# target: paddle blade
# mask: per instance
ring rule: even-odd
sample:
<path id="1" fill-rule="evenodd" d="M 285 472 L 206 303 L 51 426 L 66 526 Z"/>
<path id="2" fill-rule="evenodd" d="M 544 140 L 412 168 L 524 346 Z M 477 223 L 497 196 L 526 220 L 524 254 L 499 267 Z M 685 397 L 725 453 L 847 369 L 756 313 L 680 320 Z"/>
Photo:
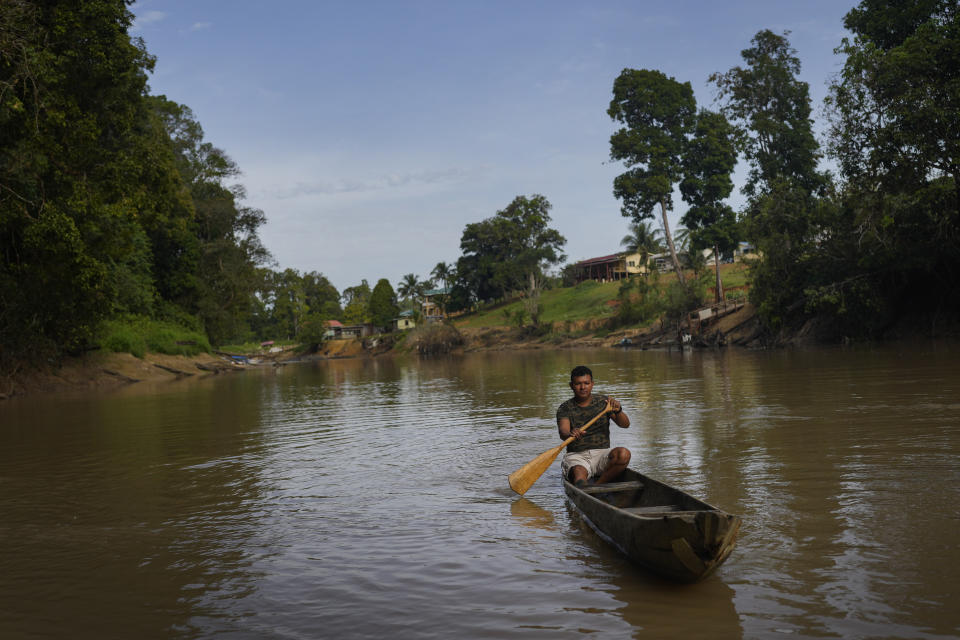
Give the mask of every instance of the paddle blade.
<path id="1" fill-rule="evenodd" d="M 523 495 L 551 465 L 556 458 L 567 443 L 565 443 L 542 453 L 522 467 L 511 474 L 508 478 L 509 484 L 512 490 L 521 495 Z"/>

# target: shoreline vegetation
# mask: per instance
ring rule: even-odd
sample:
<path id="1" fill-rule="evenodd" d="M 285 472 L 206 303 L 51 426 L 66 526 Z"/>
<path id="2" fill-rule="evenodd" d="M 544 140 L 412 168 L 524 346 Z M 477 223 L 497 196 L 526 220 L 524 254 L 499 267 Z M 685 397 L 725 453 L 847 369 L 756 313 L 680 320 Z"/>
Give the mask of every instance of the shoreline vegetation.
<path id="1" fill-rule="evenodd" d="M 0 380 L 0 400 L 27 395 L 110 391 L 135 384 L 159 384 L 240 372 L 252 369 L 334 359 L 417 355 L 425 357 L 479 351 L 602 348 L 682 350 L 733 348 L 761 349 L 778 348 L 801 348 L 855 343 L 827 323 L 798 315 L 798 321 L 774 332 L 764 325 L 754 305 L 741 296 L 720 304 L 700 307 L 712 310 L 712 316 L 701 321 L 689 313 L 680 323 L 662 316 L 649 323 L 618 326 L 619 299 L 622 282 L 590 283 L 543 292 L 543 321 L 537 326 L 511 322 L 524 300 L 513 300 L 439 323 L 371 337 L 328 340 L 312 351 L 300 344 L 260 347 L 252 345 L 227 346 L 216 349 L 188 340 L 177 340 L 162 326 L 163 342 L 151 337 L 118 339 L 116 330 L 103 338 L 104 348 L 66 359 L 46 367 L 25 367 Z M 956 317 L 908 319 L 889 329 L 883 341 L 902 342 L 919 339 L 960 337 L 960 323 Z M 724 265 L 724 279 L 747 288 L 748 269 L 741 264 Z"/>

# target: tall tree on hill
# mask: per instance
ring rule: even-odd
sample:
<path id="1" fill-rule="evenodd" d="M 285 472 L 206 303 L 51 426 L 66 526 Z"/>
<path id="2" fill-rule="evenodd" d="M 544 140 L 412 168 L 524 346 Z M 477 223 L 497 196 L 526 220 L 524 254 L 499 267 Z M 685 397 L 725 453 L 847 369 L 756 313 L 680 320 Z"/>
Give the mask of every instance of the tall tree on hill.
<path id="1" fill-rule="evenodd" d="M 302 278 L 306 305 L 311 313 L 318 313 L 329 319 L 338 318 L 343 314 L 340 305 L 340 294 L 330 281 L 320 272 L 313 271 L 303 274 Z"/>
<path id="2" fill-rule="evenodd" d="M 344 321 L 348 324 L 361 324 L 370 321 L 368 308 L 370 297 L 372 293 L 371 289 L 366 279 L 362 279 L 361 284 L 346 288 L 342 293 L 342 297 L 344 301 L 343 314 Z"/>
<path id="3" fill-rule="evenodd" d="M 709 79 L 718 87 L 720 99 L 724 101 L 722 112 L 733 122 L 739 124 L 744 154 L 751 166 L 744 192 L 749 196 L 771 191 L 780 183 L 792 183 L 812 194 L 825 185 L 825 179 L 816 169 L 820 157 L 819 146 L 812 132 L 811 107 L 808 84 L 798 79 L 802 64 L 787 39 L 789 31 L 780 36 L 768 30 L 760 30 L 750 42 L 753 46 L 740 52 L 745 65 L 735 67 L 724 73 L 713 73 Z"/>
<path id="4" fill-rule="evenodd" d="M 543 195 L 528 196 L 518 196 L 505 208 L 492 217 L 466 226 L 461 238 L 462 255 L 457 264 L 458 278 L 478 300 L 492 300 L 502 298 L 512 291 L 527 290 L 532 297 L 543 283 L 546 269 L 566 258 L 560 250 L 567 241 L 559 232 L 549 227 L 551 204 Z"/>
<path id="5" fill-rule="evenodd" d="M 452 275 L 453 275 L 453 268 L 445 262 L 438 262 L 431 272 L 431 275 L 438 280 L 442 284 L 443 288 L 447 288 Z"/>
<path id="6" fill-rule="evenodd" d="M 440 306 L 443 313 L 445 315 L 451 294 L 450 289 L 450 282 L 454 275 L 454 271 L 452 267 L 445 262 L 438 262 L 430 274 L 439 281 L 442 285 L 444 292 L 435 296 L 436 301 Z"/>
<path id="7" fill-rule="evenodd" d="M 686 140 L 690 133 L 695 119 L 696 105 L 690 82 L 681 83 L 659 71 L 624 69 L 614 82 L 613 95 L 607 113 L 615 121 L 624 125 L 610 137 L 611 159 L 623 161 L 629 170 L 614 179 L 614 195 L 622 201 L 621 213 L 637 221 L 652 217 L 654 209 L 659 205 L 664 234 L 679 282 L 683 283 L 684 279 L 667 218 L 667 212 L 673 208 L 672 195 L 673 187 L 682 177 L 681 159 Z"/>
<path id="8" fill-rule="evenodd" d="M 398 286 L 397 292 L 404 301 L 407 306 L 411 309 L 415 308 L 418 300 L 421 298 L 424 291 L 424 287 L 418 276 L 412 273 L 408 273 L 403 276 Z"/>
<path id="9" fill-rule="evenodd" d="M 731 174 L 737 162 L 734 130 L 722 114 L 702 110 L 698 115 L 693 137 L 688 143 L 683 158 L 684 179 L 679 183 L 683 198 L 690 206 L 682 218 L 683 224 L 694 233 L 693 250 L 709 247 L 713 248 L 716 278 L 716 301 L 724 300 L 720 272 L 720 255 L 733 249 L 737 240 L 737 216 L 730 206 L 723 202 L 730 194 L 733 188 Z"/>
<path id="10" fill-rule="evenodd" d="M 396 302 L 396 295 L 391 285 L 387 279 L 380 279 L 375 286 L 371 294 L 368 305 L 368 312 L 371 322 L 376 326 L 385 329 L 389 331 L 399 312 L 399 308 Z"/>

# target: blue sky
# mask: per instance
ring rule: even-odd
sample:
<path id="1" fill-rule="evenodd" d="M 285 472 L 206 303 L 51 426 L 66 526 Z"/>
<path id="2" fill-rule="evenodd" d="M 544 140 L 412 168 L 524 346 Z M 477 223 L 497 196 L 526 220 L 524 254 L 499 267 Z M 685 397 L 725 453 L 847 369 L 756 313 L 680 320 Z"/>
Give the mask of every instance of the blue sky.
<path id="1" fill-rule="evenodd" d="M 615 126 L 606 113 L 614 80 L 624 67 L 655 69 L 692 84 L 699 106 L 714 107 L 715 90 L 706 82 L 709 74 L 741 64 L 740 53 L 758 30 L 791 31 L 789 38 L 803 65 L 801 78 L 810 84 L 817 130 L 824 128 L 821 107 L 828 80 L 843 64 L 832 52 L 845 34 L 841 18 L 855 3 L 835 0 L 720 2 L 415 1 L 365 2 L 206 0 L 141 0 L 131 7 L 137 18 L 132 34 L 141 37 L 157 60 L 151 90 L 192 108 L 208 140 L 226 151 L 240 166 L 249 206 L 263 209 L 268 219 L 259 234 L 281 268 L 323 272 L 338 289 L 385 277 L 395 286 L 406 272 L 425 278 L 438 261 L 456 262 L 464 225 L 495 215 L 518 195 L 543 194 L 552 204 L 553 227 L 566 237 L 568 262 L 616 252 L 629 224 L 612 193 L 612 180 L 624 167 L 609 161 L 609 138 Z M 679 199 L 670 223 L 675 226 L 685 207 Z"/>

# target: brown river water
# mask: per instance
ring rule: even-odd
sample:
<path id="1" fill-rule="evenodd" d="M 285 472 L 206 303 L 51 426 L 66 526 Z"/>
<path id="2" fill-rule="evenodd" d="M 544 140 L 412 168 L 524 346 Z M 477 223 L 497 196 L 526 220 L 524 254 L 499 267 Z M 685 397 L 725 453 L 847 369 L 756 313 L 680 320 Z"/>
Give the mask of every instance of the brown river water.
<path id="1" fill-rule="evenodd" d="M 875 348 L 761 352 L 735 350 L 688 353 L 623 350 L 496 352 L 435 359 L 338 360 L 253 370 L 246 373 L 86 396 L 29 397 L 0 403 L 0 639 L 17 638 L 958 638 L 960 628 L 960 348 L 948 344 Z M 634 424 L 613 433 L 614 443 L 633 450 L 632 467 L 744 518 L 738 546 L 718 573 L 695 585 L 671 585 L 630 564 L 604 543 L 565 505 L 556 462 L 522 499 L 508 488 L 507 475 L 556 443 L 555 407 L 569 396 L 569 370 L 580 363 L 593 367 L 597 390 L 620 398 Z"/>

